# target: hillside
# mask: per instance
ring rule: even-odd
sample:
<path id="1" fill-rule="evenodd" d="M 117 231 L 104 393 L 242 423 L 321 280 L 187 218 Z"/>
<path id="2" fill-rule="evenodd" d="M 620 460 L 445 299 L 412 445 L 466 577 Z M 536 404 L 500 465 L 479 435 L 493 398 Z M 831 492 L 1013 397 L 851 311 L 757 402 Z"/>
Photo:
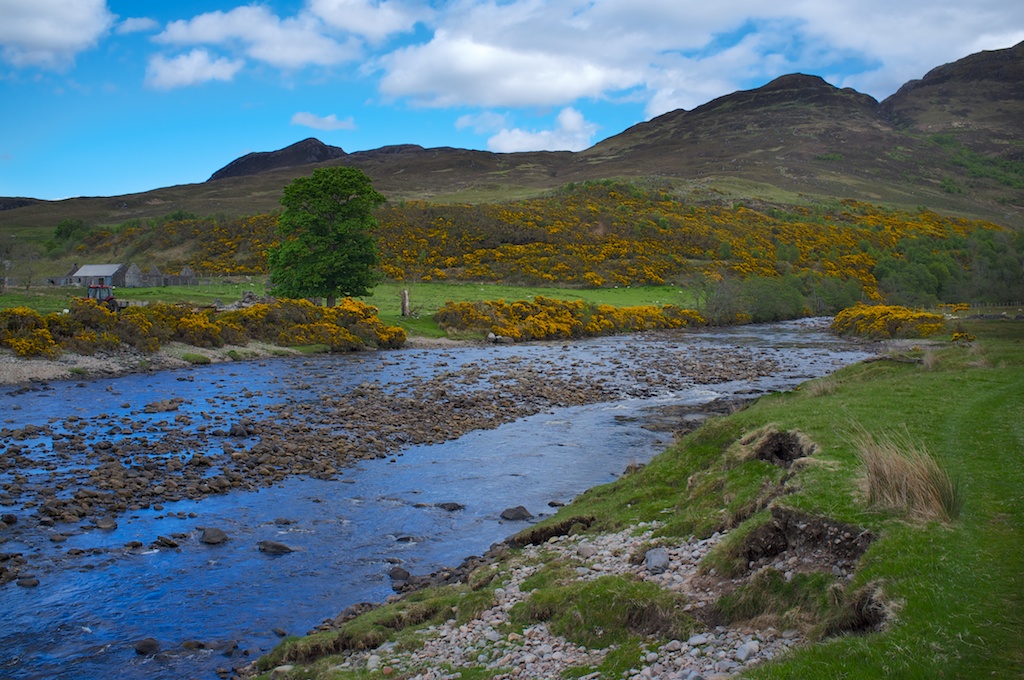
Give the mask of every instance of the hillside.
<path id="1" fill-rule="evenodd" d="M 785 75 L 759 88 L 729 94 L 689 111 L 677 110 L 632 127 L 581 152 L 496 153 L 461 149 L 398 145 L 351 153 L 311 138 L 277 151 L 250 154 L 227 164 L 204 183 L 169 187 L 132 195 L 45 201 L 0 197 L 0 226 L 51 227 L 62 219 L 81 219 L 90 224 L 116 224 L 135 218 L 152 218 L 180 210 L 200 214 L 242 215 L 275 211 L 284 184 L 320 165 L 345 164 L 363 169 L 389 198 L 477 203 L 535 196 L 574 181 L 655 177 L 672 182 L 678 194 L 698 201 L 752 198 L 795 203 L 807 198 L 840 197 L 913 209 L 923 205 L 940 212 L 982 218 L 1013 227 L 1024 219 L 1024 45 L 976 54 L 934 69 L 881 102 L 851 89 L 838 89 L 815 75 Z"/>

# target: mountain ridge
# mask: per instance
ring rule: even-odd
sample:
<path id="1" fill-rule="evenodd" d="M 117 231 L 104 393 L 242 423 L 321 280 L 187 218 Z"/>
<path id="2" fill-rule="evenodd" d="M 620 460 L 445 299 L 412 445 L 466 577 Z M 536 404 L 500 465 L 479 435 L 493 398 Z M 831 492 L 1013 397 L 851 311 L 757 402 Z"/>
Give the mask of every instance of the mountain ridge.
<path id="1" fill-rule="evenodd" d="M 798 73 L 781 76 L 760 87 L 728 94 L 689 110 L 678 109 L 637 124 L 580 152 L 550 151 L 506 153 L 401 144 L 350 153 L 311 137 L 277 151 L 249 153 L 216 170 L 208 181 L 123 196 L 70 199 L 58 202 L 0 198 L 0 203 L 13 209 L 0 211 L 0 224 L 40 224 L 61 214 L 73 213 L 100 224 L 185 210 L 199 214 L 273 212 L 284 186 L 295 177 L 309 174 L 315 167 L 348 164 L 367 172 L 378 190 L 391 198 L 471 203 L 535 195 L 572 182 L 607 178 L 638 179 L 655 177 L 675 185 L 680 193 L 723 194 L 722 201 L 749 193 L 758 198 L 847 197 L 902 206 L 927 205 L 933 209 L 1019 225 L 1024 219 L 1024 42 L 1006 49 L 980 52 L 934 68 L 880 102 L 851 88 L 837 88 L 818 76 Z"/>

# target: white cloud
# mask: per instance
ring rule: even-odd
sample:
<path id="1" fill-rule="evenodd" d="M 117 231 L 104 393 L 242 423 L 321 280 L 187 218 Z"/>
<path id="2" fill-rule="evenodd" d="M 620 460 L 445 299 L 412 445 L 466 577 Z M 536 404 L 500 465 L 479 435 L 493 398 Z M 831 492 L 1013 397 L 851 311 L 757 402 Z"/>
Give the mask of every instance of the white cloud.
<path id="1" fill-rule="evenodd" d="M 145 84 L 156 89 L 169 89 L 194 85 L 213 80 L 230 81 L 244 65 L 243 61 L 224 58 L 213 58 L 207 50 L 197 48 L 188 53 L 169 59 L 157 54 L 151 58 L 148 65 Z"/>
<path id="2" fill-rule="evenodd" d="M 115 30 L 119 34 L 128 34 L 140 32 L 146 32 L 154 30 L 159 27 L 159 23 L 151 18 L 143 17 L 128 18 L 118 24 Z"/>
<path id="3" fill-rule="evenodd" d="M 163 32 L 156 37 L 157 42 L 175 45 L 188 45 L 239 46 L 248 57 L 282 68 L 291 69 L 312 65 L 328 66 L 355 59 L 359 54 L 359 46 L 354 42 L 343 45 L 322 33 L 323 26 L 312 16 L 301 14 L 293 18 L 281 19 L 263 6 L 241 6 L 227 12 L 217 11 L 201 14 L 189 20 L 180 20 L 169 23 Z"/>
<path id="4" fill-rule="evenodd" d="M 115 19 L 107 8 L 104 0 L 0 0 L 0 43 L 3 59 L 17 67 L 36 66 L 49 69 L 62 69 L 71 65 L 77 54 L 94 46 L 109 30 Z"/>
<path id="5" fill-rule="evenodd" d="M 356 128 L 354 120 L 351 116 L 343 120 L 339 120 L 334 113 L 323 117 L 317 116 L 309 112 L 298 112 L 293 115 L 291 119 L 291 124 L 309 127 L 315 129 L 329 131 L 342 129 L 351 130 Z"/>
<path id="6" fill-rule="evenodd" d="M 504 129 L 488 139 L 488 149 L 497 152 L 511 152 L 545 150 L 558 150 L 579 151 L 589 147 L 598 129 L 597 125 L 586 121 L 581 113 L 572 107 L 561 110 L 557 117 L 555 129 L 530 132 L 519 129 Z"/>
<path id="7" fill-rule="evenodd" d="M 521 50 L 477 41 L 467 36 L 451 36 L 440 31 L 430 43 L 393 52 L 381 61 L 388 71 L 381 80 L 380 87 L 384 95 L 412 98 L 422 105 L 441 107 L 459 105 L 496 106 L 524 106 L 562 104 L 583 97 L 597 97 L 607 91 L 617 91 L 640 83 L 640 73 L 570 55 Z"/>
<path id="8" fill-rule="evenodd" d="M 381 72 L 380 90 L 389 99 L 405 98 L 423 106 L 567 106 L 581 98 L 606 100 L 644 92 L 650 117 L 677 107 L 691 108 L 734 90 L 758 86 L 778 76 L 798 71 L 822 76 L 839 87 L 851 86 L 883 99 L 909 79 L 920 77 L 929 69 L 979 50 L 1009 47 L 1024 39 L 1024 3 L 1017 0 L 902 0 L 848 0 L 843 3 L 800 0 L 772 4 L 757 0 L 725 0 L 703 3 L 656 0 L 452 0 L 432 18 L 432 39 L 383 54 L 374 63 Z"/>
<path id="9" fill-rule="evenodd" d="M 362 36 L 373 42 L 378 42 L 393 34 L 410 31 L 417 22 L 427 19 L 433 13 L 427 8 L 423 8 L 391 0 L 308 0 L 308 11 L 322 20 L 329 26 Z"/>

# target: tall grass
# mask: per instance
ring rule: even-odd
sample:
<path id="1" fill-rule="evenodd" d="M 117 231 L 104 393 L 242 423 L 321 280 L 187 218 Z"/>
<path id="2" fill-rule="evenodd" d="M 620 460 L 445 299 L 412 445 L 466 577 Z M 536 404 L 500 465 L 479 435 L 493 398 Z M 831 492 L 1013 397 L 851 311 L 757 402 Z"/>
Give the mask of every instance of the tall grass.
<path id="1" fill-rule="evenodd" d="M 855 445 L 860 458 L 866 469 L 866 484 L 869 503 L 875 507 L 903 512 L 914 519 L 948 522 L 958 517 L 962 502 L 959 485 L 937 462 L 922 443 L 915 441 L 907 431 L 874 434 L 859 426 L 855 436 Z"/>

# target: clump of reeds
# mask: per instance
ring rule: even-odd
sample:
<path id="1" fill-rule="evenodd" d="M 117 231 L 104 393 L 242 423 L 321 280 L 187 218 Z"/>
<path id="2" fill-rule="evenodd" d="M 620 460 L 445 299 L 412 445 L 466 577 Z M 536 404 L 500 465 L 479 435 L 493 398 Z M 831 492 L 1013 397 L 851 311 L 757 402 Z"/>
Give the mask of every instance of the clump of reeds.
<path id="1" fill-rule="evenodd" d="M 937 462 L 922 443 L 915 441 L 907 431 L 875 435 L 860 427 L 855 437 L 856 448 L 866 469 L 866 483 L 869 502 L 872 506 L 905 512 L 914 519 L 949 522 L 958 516 L 962 501 L 958 483 Z"/>

